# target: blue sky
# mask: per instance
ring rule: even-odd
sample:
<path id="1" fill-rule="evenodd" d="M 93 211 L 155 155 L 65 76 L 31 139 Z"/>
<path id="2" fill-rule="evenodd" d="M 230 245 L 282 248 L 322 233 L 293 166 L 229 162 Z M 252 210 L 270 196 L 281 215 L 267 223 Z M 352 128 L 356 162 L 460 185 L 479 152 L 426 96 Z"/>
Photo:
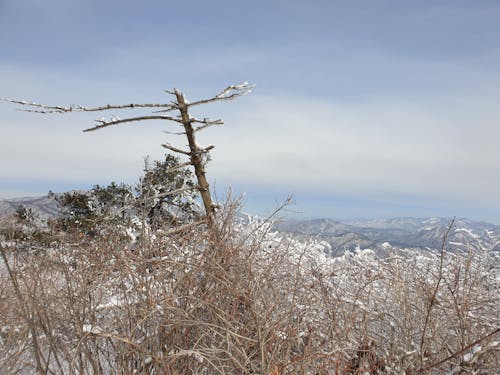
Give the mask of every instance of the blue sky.
<path id="1" fill-rule="evenodd" d="M 162 89 L 180 88 L 190 100 L 211 96 L 229 84 L 247 80 L 257 85 L 253 93 L 234 102 L 200 107 L 195 114 L 202 117 L 224 118 L 226 125 L 200 133 L 202 142 L 217 145 L 207 172 L 220 197 L 229 186 L 238 194 L 245 193 L 246 211 L 265 214 L 292 193 L 296 204 L 290 208 L 305 217 L 465 216 L 500 223 L 500 156 L 499 141 L 500 97 L 500 3 L 496 1 L 294 1 L 133 1 L 0 0 L 0 97 L 21 98 L 43 103 L 95 105 L 109 103 L 170 101 Z M 22 196 L 87 187 L 112 181 L 134 182 L 140 174 L 144 157 L 162 158 L 161 143 L 170 142 L 183 147 L 184 140 L 165 134 L 173 125 L 156 122 L 111 128 L 85 134 L 80 131 L 93 125 L 94 114 L 39 115 L 15 111 L 15 106 L 5 103 L 0 104 L 0 197 Z"/>

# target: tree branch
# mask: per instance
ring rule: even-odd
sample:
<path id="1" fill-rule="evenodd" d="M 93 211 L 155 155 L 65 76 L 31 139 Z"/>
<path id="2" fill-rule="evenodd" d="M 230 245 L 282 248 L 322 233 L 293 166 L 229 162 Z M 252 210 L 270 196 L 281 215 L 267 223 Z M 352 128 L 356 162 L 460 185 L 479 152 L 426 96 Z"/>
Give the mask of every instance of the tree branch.
<path id="1" fill-rule="evenodd" d="M 256 85 L 250 84 L 247 82 L 243 82 L 241 83 L 229 86 L 214 97 L 213 98 L 196 101 L 192 103 L 186 103 L 187 107 L 190 107 L 203 104 L 220 101 L 227 101 L 232 100 L 244 95 L 249 94 Z"/>
<path id="2" fill-rule="evenodd" d="M 171 144 L 162 144 L 162 148 L 163 147 L 170 150 L 175 152 L 178 153 L 184 154 L 189 156 L 191 153 L 187 151 L 179 149 L 175 147 L 170 145 Z"/>
<path id="3" fill-rule="evenodd" d="M 462 349 L 437 362 L 431 364 L 422 369 L 425 371 L 427 371 L 440 365 L 456 357 L 461 355 L 472 348 L 476 345 L 485 340 L 496 335 L 496 334 L 500 333 L 500 328 L 498 328 L 493 331 L 484 336 L 483 336 L 469 344 Z"/>
<path id="4" fill-rule="evenodd" d="M 26 101 L 4 98 L 0 98 L 0 100 L 13 103 L 40 109 L 41 110 L 20 110 L 22 111 L 40 113 L 56 113 L 79 112 L 95 112 L 116 109 L 146 108 L 166 108 L 161 111 L 169 111 L 177 108 L 175 104 L 159 104 L 154 103 L 148 104 L 141 104 L 133 103 L 121 105 L 114 105 L 108 104 L 103 106 L 93 107 L 89 107 L 78 105 L 79 106 L 72 105 L 67 107 L 63 106 L 55 106 Z"/>
<path id="5" fill-rule="evenodd" d="M 222 119 L 210 120 L 212 119 L 206 118 L 205 118 L 202 120 L 197 119 L 192 117 L 190 120 L 191 123 L 197 123 L 209 125 L 223 125 L 224 123 Z"/>
<path id="6" fill-rule="evenodd" d="M 112 121 L 96 120 L 100 124 L 88 129 L 83 130 L 83 132 L 88 132 L 97 130 L 106 127 L 123 123 L 139 121 L 148 120 L 168 120 L 177 122 L 181 123 L 181 120 L 175 117 L 169 116 L 155 115 L 157 116 L 143 116 L 139 117 L 127 118 L 122 120 L 120 119 Z"/>
<path id="7" fill-rule="evenodd" d="M 200 131 L 214 125 L 222 125 L 224 124 L 223 120 L 219 119 L 215 120 L 211 120 L 206 118 L 203 120 L 199 120 L 195 118 L 190 118 L 191 123 L 196 123 L 203 124 L 203 125 L 196 127 L 192 128 L 194 132 Z"/>

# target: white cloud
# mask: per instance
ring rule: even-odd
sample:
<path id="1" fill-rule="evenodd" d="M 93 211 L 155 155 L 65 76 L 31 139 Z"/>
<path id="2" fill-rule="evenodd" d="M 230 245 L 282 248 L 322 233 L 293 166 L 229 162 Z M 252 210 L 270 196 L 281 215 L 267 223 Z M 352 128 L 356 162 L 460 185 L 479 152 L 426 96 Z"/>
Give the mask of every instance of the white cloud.
<path id="1" fill-rule="evenodd" d="M 500 152 L 497 146 L 500 132 L 490 115 L 500 118 L 500 112 L 491 107 L 487 116 L 483 115 L 482 108 L 456 109 L 455 113 L 424 103 L 414 104 L 399 100 L 380 100 L 348 105 L 338 105 L 325 101 L 257 96 L 249 101 L 241 111 L 232 115 L 220 138 L 213 170 L 217 175 L 229 180 L 279 184 L 283 186 L 315 188 L 319 191 L 391 190 L 415 194 L 449 195 L 456 198 L 488 200 L 495 199 L 500 181 Z"/>

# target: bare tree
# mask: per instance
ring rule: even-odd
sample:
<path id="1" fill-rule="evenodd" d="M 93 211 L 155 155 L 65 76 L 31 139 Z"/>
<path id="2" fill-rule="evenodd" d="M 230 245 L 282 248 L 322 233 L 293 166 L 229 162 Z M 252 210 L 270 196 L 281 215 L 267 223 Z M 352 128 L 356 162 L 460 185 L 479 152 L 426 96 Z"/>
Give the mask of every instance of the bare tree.
<path id="1" fill-rule="evenodd" d="M 46 105 L 28 101 L 11 99 L 6 98 L 1 100 L 28 107 L 28 109 L 20 109 L 23 111 L 46 114 L 57 113 L 82 112 L 102 112 L 111 110 L 134 109 L 155 109 L 152 115 L 133 116 L 122 119 L 114 115 L 108 118 L 104 117 L 96 121 L 96 125 L 83 131 L 90 132 L 114 125 L 151 120 L 167 120 L 180 124 L 185 128 L 183 132 L 173 134 L 186 135 L 189 150 L 177 148 L 167 143 L 161 146 L 175 153 L 189 156 L 189 162 L 185 165 L 193 165 L 197 181 L 197 189 L 201 195 L 206 215 L 206 223 L 210 229 L 214 229 L 215 205 L 213 201 L 206 175 L 205 165 L 208 158 L 208 152 L 214 148 L 212 144 L 205 147 L 200 146 L 196 141 L 196 133 L 211 126 L 224 124 L 221 119 L 213 120 L 208 118 L 200 119 L 190 116 L 189 111 L 191 107 L 216 102 L 232 100 L 250 92 L 254 85 L 245 82 L 229 86 L 213 97 L 196 101 L 191 103 L 187 100 L 182 92 L 176 89 L 165 92 L 174 96 L 174 101 L 167 103 L 134 103 L 118 105 L 109 104 L 95 107 L 75 106 Z M 168 113 L 179 111 L 177 116 Z"/>

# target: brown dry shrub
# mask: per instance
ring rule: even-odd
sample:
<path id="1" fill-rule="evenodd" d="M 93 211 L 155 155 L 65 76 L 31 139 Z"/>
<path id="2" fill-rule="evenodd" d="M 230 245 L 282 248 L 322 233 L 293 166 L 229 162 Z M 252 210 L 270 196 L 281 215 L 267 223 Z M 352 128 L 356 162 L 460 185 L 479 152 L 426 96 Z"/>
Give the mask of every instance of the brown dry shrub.
<path id="1" fill-rule="evenodd" d="M 316 242 L 303 243 L 274 233 L 269 222 L 251 219 L 243 223 L 236 219 L 237 205 L 229 203 L 218 217 L 216 234 L 198 225 L 175 235 L 159 232 L 133 243 L 124 243 L 122 234 L 108 234 L 105 238 L 61 237 L 50 246 L 41 247 L 35 242 L 3 242 L 0 281 L 0 363 L 3 373 L 108 374 L 260 374 L 469 373 L 498 373 L 498 255 L 489 252 L 462 254 L 433 253 L 423 254 L 410 251 L 398 251 L 381 260 L 372 252 L 359 250 L 334 259 L 324 256 L 324 244 Z"/>

